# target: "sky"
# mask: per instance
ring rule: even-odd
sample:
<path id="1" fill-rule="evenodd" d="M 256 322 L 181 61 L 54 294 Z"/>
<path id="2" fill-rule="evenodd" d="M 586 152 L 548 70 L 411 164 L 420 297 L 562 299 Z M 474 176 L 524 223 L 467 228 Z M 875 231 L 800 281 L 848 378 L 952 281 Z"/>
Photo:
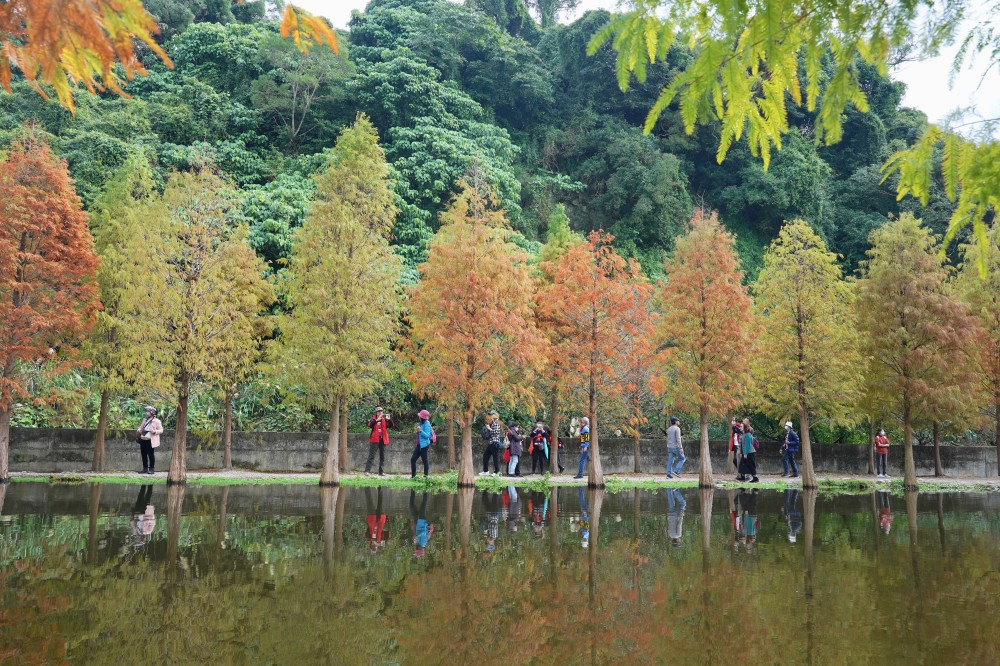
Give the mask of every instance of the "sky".
<path id="1" fill-rule="evenodd" d="M 892 72 L 892 77 L 907 84 L 907 91 L 903 101 L 904 105 L 914 107 L 925 112 L 931 122 L 939 123 L 958 108 L 975 106 L 982 118 L 1000 118 L 1000 68 L 986 69 L 985 57 L 971 64 L 967 62 L 949 88 L 949 80 L 952 61 L 958 48 L 950 48 L 943 51 L 940 56 L 930 60 L 905 63 Z M 295 0 L 296 4 L 312 12 L 326 17 L 338 28 L 345 28 L 353 10 L 363 10 L 369 0 Z M 564 16 L 562 21 L 571 21 L 588 10 L 595 9 L 615 10 L 616 0 L 582 0 L 578 9 L 572 15 Z M 978 3 L 981 8 L 986 3 Z"/>

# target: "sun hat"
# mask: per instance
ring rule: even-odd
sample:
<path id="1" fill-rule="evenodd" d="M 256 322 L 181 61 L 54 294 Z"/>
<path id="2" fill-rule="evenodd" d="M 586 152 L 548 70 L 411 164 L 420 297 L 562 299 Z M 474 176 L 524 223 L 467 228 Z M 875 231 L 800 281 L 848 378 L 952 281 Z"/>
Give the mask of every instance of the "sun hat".
<path id="1" fill-rule="evenodd" d="M 384 412 L 384 411 L 383 407 L 379 406 L 376 406 L 374 411 L 376 412 L 374 413 Z"/>
<path id="2" fill-rule="evenodd" d="M 784 426 L 786 429 L 790 429 L 793 428 L 793 425 L 791 421 L 787 421 Z"/>
<path id="3" fill-rule="evenodd" d="M 154 413 L 155 414 L 157 413 L 157 409 L 154 406 L 148 405 L 145 407 L 145 411 Z"/>
<path id="4" fill-rule="evenodd" d="M 417 415 L 419 419 L 425 419 L 425 420 L 430 418 L 430 413 L 425 409 L 424 409 L 420 411 Z"/>

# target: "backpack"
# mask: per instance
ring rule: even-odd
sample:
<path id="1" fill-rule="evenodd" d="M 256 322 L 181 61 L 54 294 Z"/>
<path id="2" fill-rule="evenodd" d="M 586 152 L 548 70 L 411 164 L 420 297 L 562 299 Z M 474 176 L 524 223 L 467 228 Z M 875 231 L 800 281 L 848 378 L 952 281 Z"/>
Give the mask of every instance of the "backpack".
<path id="1" fill-rule="evenodd" d="M 754 436 L 753 435 L 752 442 L 753 448 L 755 452 L 760 449 L 759 448 L 759 443 L 758 439 Z"/>
<path id="2" fill-rule="evenodd" d="M 435 431 L 432 426 L 431 444 L 435 444 L 437 440 L 436 435 L 436 431 Z"/>

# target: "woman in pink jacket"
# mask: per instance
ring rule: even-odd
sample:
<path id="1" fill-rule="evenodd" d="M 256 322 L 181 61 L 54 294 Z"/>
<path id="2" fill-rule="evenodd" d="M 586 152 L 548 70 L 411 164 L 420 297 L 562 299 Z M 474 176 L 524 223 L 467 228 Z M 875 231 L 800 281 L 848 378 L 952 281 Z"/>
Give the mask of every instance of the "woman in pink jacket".
<path id="1" fill-rule="evenodd" d="M 155 474 L 155 462 L 154 449 L 160 445 L 160 436 L 163 432 L 162 422 L 157 418 L 157 409 L 152 406 L 145 407 L 146 415 L 137 431 L 136 439 L 140 446 L 140 451 L 143 465 L 143 469 L 140 474 Z"/>

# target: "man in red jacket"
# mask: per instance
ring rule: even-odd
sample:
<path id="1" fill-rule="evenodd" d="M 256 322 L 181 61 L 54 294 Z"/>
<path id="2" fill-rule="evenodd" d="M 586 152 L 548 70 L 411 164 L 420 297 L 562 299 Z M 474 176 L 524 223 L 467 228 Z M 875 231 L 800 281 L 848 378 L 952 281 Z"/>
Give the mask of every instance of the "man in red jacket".
<path id="1" fill-rule="evenodd" d="M 379 460 L 379 464 L 378 471 L 379 475 L 383 475 L 385 448 L 389 442 L 388 428 L 395 426 L 390 415 L 385 414 L 382 407 L 377 407 L 373 416 L 368 423 L 371 430 L 370 440 L 369 438 L 370 448 L 365 470 L 365 473 L 370 473 L 373 464 L 376 451 L 378 452 Z"/>

